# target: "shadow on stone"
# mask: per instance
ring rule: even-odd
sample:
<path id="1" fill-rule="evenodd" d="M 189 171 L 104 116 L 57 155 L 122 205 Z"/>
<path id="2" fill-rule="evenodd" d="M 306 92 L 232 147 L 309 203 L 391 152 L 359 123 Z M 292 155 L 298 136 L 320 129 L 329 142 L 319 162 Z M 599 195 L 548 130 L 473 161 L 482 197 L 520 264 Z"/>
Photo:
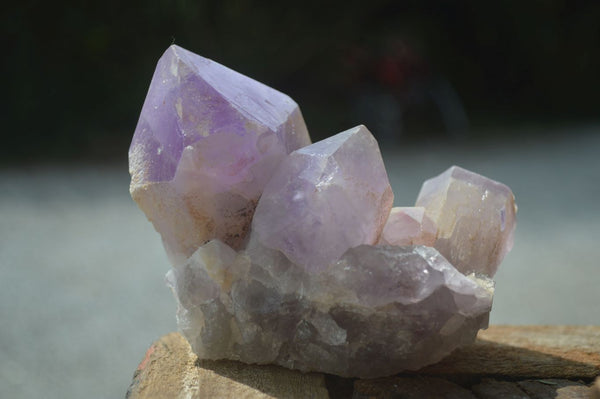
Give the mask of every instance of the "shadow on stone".
<path id="1" fill-rule="evenodd" d="M 232 390 L 234 386 L 228 382 L 235 382 L 239 385 L 247 386 L 251 390 L 259 391 L 271 397 L 280 398 L 328 398 L 324 375 L 319 373 L 303 373 L 278 366 L 266 365 L 250 365 L 235 361 L 225 360 L 212 361 L 208 360 L 199 360 L 195 363 L 200 375 L 199 385 L 202 392 L 209 397 L 222 397 L 223 392 L 233 397 L 237 397 Z M 212 385 L 216 379 L 205 371 L 209 371 L 223 377 L 222 388 L 207 390 L 209 381 Z"/>
<path id="2" fill-rule="evenodd" d="M 179 333 L 171 333 L 161 338 L 152 345 L 136 371 L 127 395 L 129 399 L 141 398 L 184 397 L 255 398 L 404 398 L 435 397 L 492 399 L 506 397 L 529 398 L 569 398 L 588 397 L 592 391 L 589 385 L 600 372 L 600 327 L 570 326 L 493 326 L 489 330 L 480 332 L 478 340 L 473 345 L 457 350 L 444 360 L 421 370 L 388 377 L 366 380 L 350 379 L 319 373 L 304 373 L 271 365 L 251 365 L 229 360 L 210 361 L 198 359 L 185 339 Z"/>

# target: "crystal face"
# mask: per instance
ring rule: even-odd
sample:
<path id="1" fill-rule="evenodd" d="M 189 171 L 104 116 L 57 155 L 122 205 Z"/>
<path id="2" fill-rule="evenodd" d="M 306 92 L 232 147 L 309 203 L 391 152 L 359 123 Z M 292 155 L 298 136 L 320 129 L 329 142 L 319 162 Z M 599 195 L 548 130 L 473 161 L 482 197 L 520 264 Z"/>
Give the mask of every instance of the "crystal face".
<path id="1" fill-rule="evenodd" d="M 385 225 L 378 244 L 402 246 L 405 245 L 420 245 L 433 246 L 436 237 L 437 229 L 434 223 L 425 213 L 425 208 L 421 207 L 393 207 Z"/>
<path id="2" fill-rule="evenodd" d="M 359 126 L 293 152 L 280 164 L 279 169 L 265 188 L 252 222 L 252 231 L 266 247 L 279 250 L 295 263 L 316 272 L 337 259 L 348 249 L 363 244 L 376 244 L 393 204 L 393 195 L 376 140 L 364 126 Z"/>
<path id="3" fill-rule="evenodd" d="M 348 377 L 377 377 L 420 368 L 439 360 L 458 347 L 473 342 L 479 329 L 487 327 L 494 289 L 491 277 L 512 245 L 516 208 L 511 190 L 504 185 L 456 166 L 424 183 L 414 207 L 392 207 L 393 195 L 377 142 L 366 127 L 358 126 L 311 145 L 298 105 L 287 96 L 213 62 L 173 45 L 168 49 L 158 63 L 130 149 L 131 194 L 160 233 L 173 266 L 166 276 L 178 304 L 177 324 L 201 359 L 231 359 L 250 363 L 275 364 L 304 371 L 320 371 Z"/>
<path id="4" fill-rule="evenodd" d="M 424 182 L 416 202 L 417 206 L 425 207 L 425 214 L 434 221 L 437 227 L 437 236 L 434 245 L 457 269 L 464 273 L 475 272 L 493 276 L 505 255 L 512 249 L 514 232 L 516 225 L 516 207 L 512 191 L 505 185 L 459 167 L 454 166 L 438 176 Z"/>
<path id="5" fill-rule="evenodd" d="M 161 235 L 170 259 L 175 263 L 183 261 L 208 239 L 218 238 L 238 249 L 245 238 L 257 201 L 272 173 L 287 154 L 311 143 L 306 127 L 297 104 L 286 95 L 212 61 L 173 45 L 161 57 L 156 68 L 129 151 L 130 172 L 132 177 L 130 190 L 133 197 Z"/>

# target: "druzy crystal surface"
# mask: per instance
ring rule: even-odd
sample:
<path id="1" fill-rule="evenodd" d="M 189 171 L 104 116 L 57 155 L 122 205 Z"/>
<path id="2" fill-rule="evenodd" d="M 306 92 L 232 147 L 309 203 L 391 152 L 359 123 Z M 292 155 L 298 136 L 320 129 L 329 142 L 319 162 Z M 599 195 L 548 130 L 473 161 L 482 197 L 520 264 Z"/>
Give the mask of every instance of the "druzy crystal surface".
<path id="1" fill-rule="evenodd" d="M 130 173 L 132 177 L 130 190 L 133 197 L 161 235 L 168 254 L 174 263 L 183 261 L 207 240 L 218 238 L 235 248 L 240 248 L 249 227 L 255 207 L 264 187 L 279 164 L 288 153 L 311 143 L 306 127 L 297 104 L 288 96 L 210 60 L 173 45 L 161 57 L 154 73 L 129 152 Z"/>
<path id="2" fill-rule="evenodd" d="M 130 149 L 131 194 L 161 235 L 173 267 L 166 276 L 178 302 L 177 319 L 179 328 L 201 359 L 234 359 L 248 363 L 275 364 L 294 369 L 325 372 L 348 377 L 377 377 L 420 368 L 439 360 L 458 347 L 473 342 L 479 329 L 487 327 L 494 289 L 491 277 L 512 243 L 516 208 L 511 190 L 504 185 L 455 166 L 424 184 L 414 207 L 392 207 L 393 196 L 376 140 L 365 126 L 358 126 L 311 145 L 298 107 L 289 97 L 213 62 L 172 45 L 160 59 Z"/>

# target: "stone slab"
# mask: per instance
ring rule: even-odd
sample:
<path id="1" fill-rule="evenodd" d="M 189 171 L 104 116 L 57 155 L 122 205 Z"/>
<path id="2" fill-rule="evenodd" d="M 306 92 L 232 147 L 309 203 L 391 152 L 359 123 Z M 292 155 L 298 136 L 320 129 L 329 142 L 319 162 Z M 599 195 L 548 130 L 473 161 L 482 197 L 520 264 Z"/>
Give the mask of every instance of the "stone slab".
<path id="1" fill-rule="evenodd" d="M 348 387 L 351 387 L 352 397 L 373 399 L 399 397 L 408 398 L 431 397 L 492 399 L 497 398 L 596 398 L 600 389 L 600 382 L 591 383 L 600 373 L 600 326 L 491 326 L 488 330 L 480 332 L 475 344 L 456 351 L 441 362 L 414 373 L 406 373 L 396 376 L 366 380 L 345 379 L 317 373 L 303 373 L 276 366 L 249 365 L 233 361 L 199 361 L 186 341 L 179 333 L 171 333 L 161 338 L 150 347 L 135 373 L 127 395 L 127 399 L 168 398 L 335 398 L 348 397 Z"/>

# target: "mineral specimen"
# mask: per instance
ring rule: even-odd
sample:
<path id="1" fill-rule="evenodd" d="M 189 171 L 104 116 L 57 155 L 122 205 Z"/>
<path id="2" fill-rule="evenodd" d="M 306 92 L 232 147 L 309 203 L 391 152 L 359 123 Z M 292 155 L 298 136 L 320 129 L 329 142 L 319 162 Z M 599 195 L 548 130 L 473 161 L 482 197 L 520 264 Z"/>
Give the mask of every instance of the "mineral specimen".
<path id="1" fill-rule="evenodd" d="M 380 246 L 362 245 L 349 249 L 342 257 L 320 273 L 312 273 L 289 261 L 281 252 L 265 249 L 238 253 L 215 239 L 203 246 L 184 264 L 169 271 L 167 279 L 178 299 L 178 323 L 182 332 L 200 358 L 213 359 L 228 358 L 250 363 L 272 363 L 304 371 L 320 371 L 348 377 L 373 377 L 389 375 L 408 369 L 414 370 L 440 360 L 459 346 L 473 342 L 478 330 L 486 327 L 492 303 L 493 287 L 491 280 L 461 274 L 433 248 L 422 246 Z"/>
<path id="2" fill-rule="evenodd" d="M 453 166 L 442 174 L 425 182 L 422 187 L 416 202 L 417 206 L 425 207 L 425 214 L 434 221 L 437 227 L 437 236 L 434 245 L 458 270 L 464 273 L 476 272 L 490 276 L 494 275 L 500 262 L 513 246 L 513 236 L 516 225 L 516 207 L 512 191 L 505 185 L 459 167 Z"/>
<path id="3" fill-rule="evenodd" d="M 130 189 L 133 197 L 161 235 L 169 257 L 174 263 L 183 262 L 202 244 L 217 237 L 235 248 L 240 248 L 250 224 L 256 203 L 271 175 L 286 155 L 296 149 L 310 144 L 310 139 L 297 104 L 286 95 L 212 61 L 174 45 L 169 47 L 159 61 L 150 86 L 129 151 L 129 162 L 132 179 Z"/>
<path id="4" fill-rule="evenodd" d="M 311 144 L 297 105 L 288 97 L 208 60 L 173 45 L 159 61 L 130 150 L 131 194 L 161 234 L 173 266 L 166 277 L 178 303 L 177 325 L 201 359 L 236 359 L 248 363 L 272 363 L 305 371 L 319 371 L 350 377 L 376 377 L 419 368 L 438 361 L 459 346 L 473 342 L 478 330 L 487 326 L 494 288 L 491 276 L 511 246 L 516 209 L 510 188 L 455 166 L 423 185 L 416 207 L 392 208 L 393 196 L 376 140 L 363 125 Z"/>

